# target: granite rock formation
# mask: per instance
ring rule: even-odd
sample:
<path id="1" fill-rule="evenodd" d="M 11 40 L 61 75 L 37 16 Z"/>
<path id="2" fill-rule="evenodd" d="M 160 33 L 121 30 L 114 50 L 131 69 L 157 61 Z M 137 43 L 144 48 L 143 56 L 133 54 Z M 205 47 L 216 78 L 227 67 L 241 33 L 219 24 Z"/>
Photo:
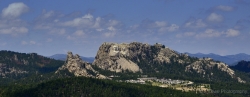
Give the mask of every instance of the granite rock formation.
<path id="1" fill-rule="evenodd" d="M 185 71 L 187 72 L 191 72 L 194 71 L 198 73 L 203 74 L 203 78 L 204 77 L 207 75 L 213 76 L 214 73 L 213 72 L 209 72 L 209 74 L 206 74 L 206 72 L 214 68 L 219 69 L 221 71 L 225 72 L 233 78 L 237 79 L 239 81 L 237 82 L 244 83 L 245 83 L 245 81 L 241 79 L 242 78 L 236 76 L 234 70 L 230 69 L 225 63 L 220 62 L 216 62 L 211 59 L 212 58 L 208 58 L 202 59 L 200 58 L 199 60 L 192 63 L 187 66 L 186 67 Z"/>
<path id="2" fill-rule="evenodd" d="M 138 42 L 126 43 L 120 43 L 122 44 L 114 43 L 108 43 L 104 42 L 100 47 L 94 60 L 93 65 L 95 65 L 100 68 L 104 70 L 107 70 L 115 72 L 127 72 L 125 71 L 134 72 L 139 72 L 143 73 L 148 67 L 153 68 L 154 72 L 158 72 L 159 66 L 155 65 L 159 65 L 163 66 L 167 64 L 170 65 L 174 63 L 175 64 L 180 64 L 185 68 L 181 71 L 187 72 L 185 73 L 190 73 L 194 72 L 206 76 L 205 72 L 209 72 L 210 76 L 214 76 L 212 70 L 210 69 L 216 68 L 220 70 L 221 72 L 225 72 L 229 75 L 234 79 L 239 80 L 237 81 L 243 83 L 245 82 L 235 75 L 234 71 L 231 69 L 225 64 L 221 62 L 217 62 L 212 60 L 213 59 L 201 59 L 189 57 L 187 54 L 180 54 L 161 44 L 157 43 L 153 45 L 146 44 Z"/>
<path id="3" fill-rule="evenodd" d="M 73 56 L 72 52 L 68 52 L 67 56 L 67 60 L 66 60 L 64 65 L 57 70 L 56 73 L 60 72 L 62 70 L 67 70 L 71 73 L 72 73 L 76 76 L 81 76 L 90 77 L 103 79 L 107 79 L 107 77 L 103 75 L 98 73 L 98 71 L 94 70 L 91 65 L 91 64 L 82 60 L 78 54 L 74 55 Z"/>

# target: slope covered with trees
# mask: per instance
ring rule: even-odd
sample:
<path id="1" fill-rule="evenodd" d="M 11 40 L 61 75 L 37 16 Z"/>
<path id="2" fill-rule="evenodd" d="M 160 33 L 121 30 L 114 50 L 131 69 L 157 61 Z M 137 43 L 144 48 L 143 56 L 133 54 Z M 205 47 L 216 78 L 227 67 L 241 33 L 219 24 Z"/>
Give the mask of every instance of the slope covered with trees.
<path id="1" fill-rule="evenodd" d="M 244 72 L 248 72 L 246 73 L 250 72 L 250 61 L 245 61 L 243 60 L 239 62 L 238 61 L 237 65 L 233 66 L 229 66 L 232 68 L 236 70 L 238 70 Z"/>
<path id="2" fill-rule="evenodd" d="M 12 82 L 12 81 L 27 77 L 32 76 L 36 76 L 56 71 L 58 68 L 64 64 L 64 61 L 56 60 L 45 57 L 42 56 L 35 53 L 21 53 L 10 51 L 0 51 L 0 81 L 2 86 L 8 82 Z"/>
<path id="3" fill-rule="evenodd" d="M 192 92 L 183 92 L 166 88 L 163 88 L 145 85 L 138 84 L 124 83 L 107 80 L 100 80 L 91 78 L 79 77 L 72 77 L 74 78 L 69 78 L 59 79 L 35 85 L 17 85 L 8 87 L 1 90 L 1 96 L 8 97 L 70 97 L 68 96 L 75 97 L 127 97 L 163 97 L 176 96 L 189 97 L 193 97 L 210 96 L 204 94 Z"/>

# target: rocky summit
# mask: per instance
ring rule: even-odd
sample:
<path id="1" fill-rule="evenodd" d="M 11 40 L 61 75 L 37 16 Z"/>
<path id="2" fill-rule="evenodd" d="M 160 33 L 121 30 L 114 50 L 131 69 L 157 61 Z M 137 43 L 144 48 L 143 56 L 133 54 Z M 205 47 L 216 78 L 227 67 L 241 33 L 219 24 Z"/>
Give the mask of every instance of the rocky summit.
<path id="1" fill-rule="evenodd" d="M 220 79 L 220 75 L 213 73 L 221 72 L 225 73 L 233 79 L 237 80 L 238 82 L 245 83 L 245 81 L 235 75 L 234 71 L 231 69 L 225 64 L 221 62 L 217 62 L 212 60 L 213 59 L 207 59 L 199 58 L 201 59 L 191 57 L 186 54 L 180 54 L 173 50 L 172 50 L 164 45 L 157 43 L 153 45 L 146 44 L 138 42 L 126 43 L 120 43 L 122 44 L 114 43 L 110 43 L 104 42 L 100 47 L 98 51 L 94 61 L 93 64 L 100 68 L 104 70 L 107 70 L 115 72 L 137 72 L 146 74 L 153 73 L 160 73 L 165 74 L 168 72 L 176 75 L 177 73 L 180 75 L 192 77 L 197 75 L 191 75 L 194 73 L 202 77 L 199 77 L 203 79 L 205 78 L 209 80 L 214 78 L 216 80 Z"/>
<path id="2" fill-rule="evenodd" d="M 94 64 L 98 66 L 100 68 L 105 69 L 103 70 L 108 70 L 118 72 L 122 72 L 124 70 L 128 70 L 133 72 L 137 72 L 140 71 L 139 66 L 133 62 L 129 60 L 125 59 L 125 57 L 132 56 L 135 54 L 131 53 L 130 48 L 129 50 L 130 46 L 128 44 L 124 44 L 110 43 L 105 43 L 101 45 L 97 53 L 96 58 L 93 63 Z"/>
<path id="3" fill-rule="evenodd" d="M 98 71 L 94 70 L 91 65 L 91 64 L 82 60 L 78 54 L 74 55 L 73 56 L 72 52 L 68 52 L 67 57 L 67 58 L 64 65 L 58 69 L 55 73 L 58 73 L 63 70 L 67 70 L 71 73 L 72 73 L 76 76 L 81 76 L 90 77 L 103 79 L 107 79 L 107 77 L 103 75 L 98 73 Z"/>
<path id="4" fill-rule="evenodd" d="M 191 72 L 193 71 L 198 73 L 203 74 L 203 77 L 209 76 L 213 76 L 213 72 L 209 72 L 209 74 L 208 71 L 209 71 L 214 68 L 215 68 L 221 71 L 226 72 L 229 76 L 230 74 L 231 78 L 234 78 L 238 80 L 238 82 L 243 83 L 245 83 L 245 81 L 241 79 L 242 78 L 236 76 L 234 70 L 230 69 L 225 63 L 220 62 L 216 62 L 214 61 L 210 58 L 206 58 L 204 59 L 200 59 L 192 63 L 187 66 L 186 67 L 185 71 L 187 72 Z M 208 74 L 206 74 L 207 72 Z"/>
<path id="5" fill-rule="evenodd" d="M 133 42 L 128 44 L 124 43 L 119 44 L 117 43 L 108 43 L 104 42 L 100 47 L 97 53 L 95 61 L 92 63 L 102 69 L 107 70 L 118 72 L 122 72 L 127 70 L 133 72 L 143 72 L 143 71 L 136 63 L 140 62 L 142 58 L 143 59 L 147 59 L 159 62 L 170 62 L 170 61 L 169 57 L 178 55 L 174 52 L 174 51 L 164 47 L 164 45 L 158 44 L 153 45 L 155 46 L 148 45 L 150 44 L 145 44 L 137 42 Z M 156 54 L 153 54 L 158 50 L 160 51 Z M 165 49 L 160 49 L 163 48 Z M 151 58 L 153 59 L 148 59 Z"/>

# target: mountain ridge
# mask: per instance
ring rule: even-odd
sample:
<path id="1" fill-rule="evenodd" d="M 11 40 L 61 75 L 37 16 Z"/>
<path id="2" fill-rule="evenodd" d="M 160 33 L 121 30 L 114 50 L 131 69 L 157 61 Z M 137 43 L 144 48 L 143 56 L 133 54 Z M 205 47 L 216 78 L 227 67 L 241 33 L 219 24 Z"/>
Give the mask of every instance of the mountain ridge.
<path id="1" fill-rule="evenodd" d="M 233 66 L 231 65 L 236 65 L 239 61 L 243 60 L 248 61 L 250 61 L 250 55 L 243 53 L 236 54 L 232 55 L 228 55 L 222 56 L 217 54 L 211 53 L 207 54 L 199 53 L 191 54 L 193 53 L 184 52 L 190 56 L 195 57 L 201 58 L 206 57 L 204 58 L 208 57 L 214 59 L 214 60 L 223 62 L 227 64 L 228 65 Z"/>
<path id="2" fill-rule="evenodd" d="M 47 57 L 55 59 L 57 60 L 61 60 L 65 61 L 67 58 L 67 54 L 55 54 Z M 88 57 L 80 56 L 81 59 L 90 63 L 92 63 L 94 61 L 94 57 Z"/>
<path id="3" fill-rule="evenodd" d="M 161 74 L 163 75 L 167 73 L 166 71 L 172 71 L 168 73 L 174 75 L 179 73 L 179 77 L 192 77 L 196 76 L 196 78 L 201 79 L 213 80 L 222 81 L 220 77 L 217 73 L 223 74 L 229 78 L 233 79 L 237 79 L 241 84 L 246 82 L 236 75 L 233 70 L 229 68 L 226 64 L 218 61 L 214 61 L 213 59 L 209 58 L 199 58 L 201 59 L 190 57 L 186 54 L 181 54 L 169 48 L 164 45 L 157 43 L 153 45 L 150 45 L 146 43 L 135 42 L 129 43 L 108 43 L 104 42 L 100 47 L 95 58 L 96 58 L 93 64 L 100 68 L 104 70 L 108 70 L 114 72 L 130 72 L 146 74 Z"/>
<path id="4" fill-rule="evenodd" d="M 221 62 L 212 60 L 211 58 L 199 58 L 191 57 L 186 54 L 182 54 L 169 48 L 162 44 L 158 43 L 152 45 L 145 43 L 138 42 L 126 43 L 108 43 L 104 42 L 100 47 L 98 51 L 94 61 L 92 64 L 82 60 L 80 56 L 69 53 L 65 63 L 63 65 L 61 60 L 60 64 L 56 64 L 55 67 L 45 67 L 49 62 L 56 61 L 49 58 L 45 58 L 35 53 L 27 54 L 19 54 L 27 57 L 28 58 L 32 58 L 36 55 L 36 60 L 29 60 L 30 64 L 34 64 L 35 68 L 32 72 L 37 73 L 40 69 L 44 72 L 53 72 L 67 70 L 75 76 L 79 76 L 83 75 L 89 77 L 91 76 L 102 75 L 96 72 L 100 69 L 106 72 L 111 72 L 110 75 L 103 74 L 106 76 L 111 76 L 118 73 L 127 75 L 130 74 L 133 76 L 146 75 L 158 77 L 162 78 L 166 77 L 169 78 L 173 78 L 193 80 L 223 81 L 224 78 L 225 78 L 244 83 L 245 81 L 241 79 L 238 75 L 225 64 Z M 18 57 L 17 52 L 13 52 L 5 51 L 2 55 L 1 67 L 4 68 L 9 64 L 8 62 L 15 62 L 16 64 L 20 64 L 20 62 L 27 65 L 26 61 Z M 9 53 L 11 54 L 7 57 L 5 55 Z M 15 69 L 8 68 L 10 71 Z M 27 73 L 24 70 L 23 73 Z M 19 65 L 14 65 L 18 67 Z M 222 79 L 221 76 L 224 76 Z M 60 54 L 57 56 L 61 56 Z"/>
<path id="5" fill-rule="evenodd" d="M 237 65 L 233 66 L 229 66 L 232 68 L 236 70 L 242 71 L 248 73 L 250 72 L 250 61 L 243 61 L 245 60 L 238 62 Z"/>

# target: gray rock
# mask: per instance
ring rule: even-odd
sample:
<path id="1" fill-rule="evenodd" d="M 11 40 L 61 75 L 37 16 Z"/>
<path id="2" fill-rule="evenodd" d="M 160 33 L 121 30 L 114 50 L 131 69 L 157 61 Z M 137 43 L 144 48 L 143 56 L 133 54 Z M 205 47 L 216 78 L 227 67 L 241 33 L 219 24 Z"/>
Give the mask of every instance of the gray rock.
<path id="1" fill-rule="evenodd" d="M 153 45 L 145 44 L 137 42 L 127 43 L 120 43 L 122 44 L 114 43 L 108 43 L 104 42 L 100 47 L 94 60 L 93 65 L 95 65 L 100 68 L 104 70 L 107 70 L 115 72 L 121 72 L 128 71 L 136 73 L 134 72 L 143 72 L 143 71 L 140 66 L 144 65 L 145 66 L 150 66 L 155 72 L 159 72 L 154 66 L 156 62 L 159 65 L 167 64 L 171 65 L 171 62 L 182 64 L 187 67 L 182 71 L 190 72 L 194 72 L 198 73 L 203 74 L 204 78 L 206 76 L 212 76 L 216 75 L 209 69 L 218 68 L 220 71 L 225 72 L 233 78 L 239 80 L 237 81 L 242 83 L 246 82 L 240 79 L 242 78 L 237 77 L 232 69 L 231 69 L 225 64 L 221 62 L 216 62 L 209 58 L 204 59 L 200 59 L 196 61 L 190 61 L 194 59 L 190 58 L 187 54 L 180 54 L 168 48 L 161 44 L 157 43 Z M 142 64 L 138 65 L 138 64 L 143 61 L 148 63 Z M 208 72 L 208 74 L 205 73 Z"/>
<path id="2" fill-rule="evenodd" d="M 67 59 L 65 62 L 66 63 L 55 72 L 56 73 L 60 72 L 62 70 L 67 70 L 71 73 L 72 73 L 76 76 L 81 76 L 90 77 L 104 79 L 108 79 L 107 77 L 101 74 L 92 68 L 91 64 L 82 60 L 78 54 L 74 55 L 73 56 L 72 52 L 68 52 Z M 90 73 L 91 72 L 93 73 Z"/>
<path id="3" fill-rule="evenodd" d="M 170 59 L 168 59 L 172 56 L 177 56 L 177 53 L 176 53 L 168 48 L 165 48 L 165 46 L 161 44 L 156 44 L 152 46 L 152 45 L 140 43 L 139 42 L 125 43 L 117 44 L 119 43 L 108 43 L 104 42 L 100 47 L 97 53 L 96 58 L 93 63 L 93 65 L 95 65 L 102 69 L 117 72 L 122 72 L 127 70 L 131 72 L 142 72 L 142 71 L 136 63 L 137 63 L 143 60 L 150 58 L 150 60 L 159 62 L 161 63 L 166 62 L 170 62 Z"/>

